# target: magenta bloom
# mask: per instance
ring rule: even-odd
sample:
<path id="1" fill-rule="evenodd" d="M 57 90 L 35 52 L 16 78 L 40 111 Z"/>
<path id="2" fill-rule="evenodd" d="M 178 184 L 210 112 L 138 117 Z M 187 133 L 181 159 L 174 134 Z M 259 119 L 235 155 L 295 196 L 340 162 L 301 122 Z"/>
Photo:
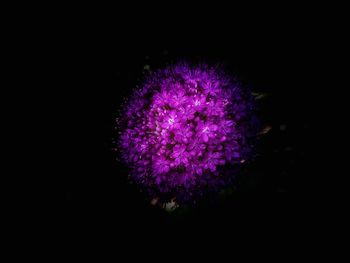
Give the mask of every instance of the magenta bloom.
<path id="1" fill-rule="evenodd" d="M 243 90 L 239 84 L 233 81 L 220 70 L 205 65 L 193 66 L 186 64 L 177 64 L 151 74 L 145 81 L 142 87 L 136 90 L 126 105 L 119 123 L 121 132 L 118 142 L 123 159 L 131 169 L 131 179 L 141 185 L 151 196 L 166 201 L 175 198 L 179 203 L 193 200 L 209 190 L 216 190 L 230 182 L 234 175 L 233 170 L 249 157 L 251 146 L 251 139 L 255 134 L 254 116 L 252 112 L 252 101 L 249 92 Z"/>

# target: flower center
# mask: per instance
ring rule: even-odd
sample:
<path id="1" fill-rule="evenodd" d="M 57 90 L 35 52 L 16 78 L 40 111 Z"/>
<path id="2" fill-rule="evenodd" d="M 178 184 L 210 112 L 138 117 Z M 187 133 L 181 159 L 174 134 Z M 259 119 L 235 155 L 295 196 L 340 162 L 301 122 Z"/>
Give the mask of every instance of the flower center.
<path id="1" fill-rule="evenodd" d="M 199 106 L 201 104 L 199 100 L 196 100 L 195 102 L 195 106 Z"/>
<path id="2" fill-rule="evenodd" d="M 168 122 L 171 126 L 174 122 L 174 118 L 169 118 Z"/>

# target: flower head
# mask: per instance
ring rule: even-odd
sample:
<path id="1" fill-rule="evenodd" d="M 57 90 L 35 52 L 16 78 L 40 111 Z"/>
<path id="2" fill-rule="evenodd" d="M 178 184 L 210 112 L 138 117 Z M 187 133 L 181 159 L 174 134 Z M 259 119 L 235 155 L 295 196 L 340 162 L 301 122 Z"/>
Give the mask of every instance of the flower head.
<path id="1" fill-rule="evenodd" d="M 233 81 L 220 70 L 205 65 L 193 66 L 186 64 L 177 64 L 151 74 L 145 81 L 141 89 L 135 91 L 125 108 L 121 121 L 119 144 L 123 160 L 132 168 L 131 178 L 144 188 L 152 197 L 156 197 L 168 202 L 170 197 L 175 197 L 178 202 L 186 202 L 202 195 L 205 189 L 215 189 L 219 186 L 229 182 L 232 175 L 229 167 L 241 165 L 243 159 L 246 160 L 250 152 L 251 144 L 247 135 L 252 133 L 254 116 L 251 111 L 252 101 L 248 92 L 244 92 L 241 86 Z"/>

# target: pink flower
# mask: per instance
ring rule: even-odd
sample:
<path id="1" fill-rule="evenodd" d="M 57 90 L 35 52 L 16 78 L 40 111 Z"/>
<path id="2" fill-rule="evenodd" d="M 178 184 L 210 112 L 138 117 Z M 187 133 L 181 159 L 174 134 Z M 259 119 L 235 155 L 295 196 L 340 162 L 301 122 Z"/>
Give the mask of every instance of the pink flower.
<path id="1" fill-rule="evenodd" d="M 216 96 L 220 91 L 219 87 L 220 85 L 218 81 L 214 81 L 216 82 L 207 82 L 204 86 L 204 88 L 205 92 L 211 95 Z"/>
<path id="2" fill-rule="evenodd" d="M 154 166 L 154 170 L 159 174 L 163 174 L 169 172 L 170 168 L 169 165 L 168 160 L 165 159 L 164 156 L 160 156 L 159 158 L 155 159 Z"/>
<path id="3" fill-rule="evenodd" d="M 199 140 L 195 140 L 188 146 L 190 154 L 190 155 L 198 157 L 202 156 L 207 146 L 200 141 Z"/>
<path id="4" fill-rule="evenodd" d="M 178 124 L 179 120 L 176 112 L 174 111 L 170 111 L 169 113 L 165 114 L 163 122 L 161 126 L 162 128 L 167 129 L 174 128 L 178 127 Z"/>
<path id="5" fill-rule="evenodd" d="M 180 107 L 179 110 L 181 112 L 182 116 L 183 119 L 186 120 L 190 120 L 194 118 L 194 115 L 197 110 L 196 108 L 191 105 L 187 105 L 187 106 Z"/>
<path id="6" fill-rule="evenodd" d="M 208 154 L 206 160 L 205 158 L 206 163 L 205 168 L 208 169 L 213 172 L 216 171 L 216 167 L 220 162 L 220 160 L 219 159 L 221 155 L 220 154 L 216 152 L 215 154 L 215 152 L 213 153 Z"/>
<path id="7" fill-rule="evenodd" d="M 188 99 L 186 95 L 185 97 L 185 91 L 183 89 L 179 89 L 177 90 L 176 90 L 174 95 L 172 97 L 170 101 L 172 102 L 170 103 L 176 107 L 183 105 Z"/>
<path id="8" fill-rule="evenodd" d="M 159 104 L 163 105 L 167 103 L 168 103 L 169 99 L 172 97 L 172 93 L 166 90 L 164 90 L 161 92 L 156 94 L 154 98 L 154 102 L 157 104 Z"/>
<path id="9" fill-rule="evenodd" d="M 216 132 L 218 128 L 218 126 L 217 125 L 209 123 L 201 123 L 197 128 L 201 135 L 204 142 L 208 142 L 209 138 L 212 138 L 216 136 L 215 130 Z"/>
<path id="10" fill-rule="evenodd" d="M 187 143 L 189 140 L 193 135 L 193 133 L 189 127 L 187 126 L 188 127 L 183 127 L 183 128 L 176 131 L 175 140 L 179 141 L 177 142 L 182 142 Z"/>
<path id="11" fill-rule="evenodd" d="M 205 106 L 206 101 L 206 97 L 203 95 L 195 95 L 193 98 L 192 102 L 194 107 L 198 109 L 199 107 L 199 109 L 203 107 L 204 106 Z"/>
<path id="12" fill-rule="evenodd" d="M 176 145 L 174 148 L 172 156 L 175 160 L 174 162 L 176 166 L 182 164 L 180 163 L 187 164 L 188 164 L 188 159 L 189 155 L 187 151 L 186 153 L 186 146 L 182 145 Z"/>

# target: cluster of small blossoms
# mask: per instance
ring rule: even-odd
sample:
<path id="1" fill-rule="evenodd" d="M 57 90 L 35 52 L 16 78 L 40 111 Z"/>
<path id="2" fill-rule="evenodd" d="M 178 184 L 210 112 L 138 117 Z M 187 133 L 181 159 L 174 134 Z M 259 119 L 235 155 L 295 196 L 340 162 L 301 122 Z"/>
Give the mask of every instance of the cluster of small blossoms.
<path id="1" fill-rule="evenodd" d="M 119 146 L 123 159 L 131 169 L 131 179 L 139 184 L 153 197 L 159 197 L 166 201 L 175 197 L 178 202 L 186 202 L 202 194 L 209 189 L 217 189 L 223 186 L 233 175 L 225 171 L 225 167 L 230 169 L 245 161 L 249 154 L 251 147 L 249 139 L 254 133 L 254 117 L 252 113 L 252 101 L 248 92 L 244 92 L 241 86 L 218 69 L 204 65 L 196 66 L 191 66 L 187 64 L 177 64 L 158 71 L 150 75 L 142 86 L 135 91 L 125 106 L 119 123 L 120 129 Z"/>

